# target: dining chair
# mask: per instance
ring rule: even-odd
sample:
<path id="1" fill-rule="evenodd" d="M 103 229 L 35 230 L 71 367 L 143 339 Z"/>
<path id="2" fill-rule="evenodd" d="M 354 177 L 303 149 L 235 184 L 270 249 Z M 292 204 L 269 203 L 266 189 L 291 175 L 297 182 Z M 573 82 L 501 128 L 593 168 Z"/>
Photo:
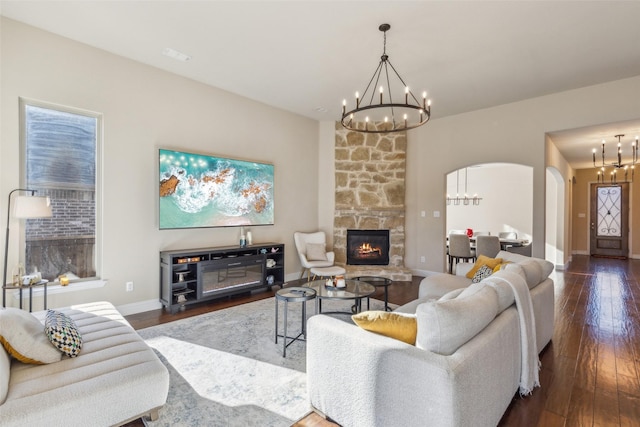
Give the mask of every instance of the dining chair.
<path id="1" fill-rule="evenodd" d="M 498 253 L 501 249 L 500 240 L 498 236 L 482 235 L 476 237 L 476 256 L 484 255 L 490 258 L 495 258 Z"/>
<path id="2" fill-rule="evenodd" d="M 453 274 L 453 265 L 455 259 L 456 265 L 460 260 L 469 261 L 467 260 L 475 261 L 476 256 L 473 250 L 472 251 L 469 237 L 465 234 L 449 234 L 449 272 Z"/>
<path id="3" fill-rule="evenodd" d="M 502 231 L 504 232 L 499 232 L 498 236 L 502 239 L 517 239 L 517 233 L 513 231 Z"/>

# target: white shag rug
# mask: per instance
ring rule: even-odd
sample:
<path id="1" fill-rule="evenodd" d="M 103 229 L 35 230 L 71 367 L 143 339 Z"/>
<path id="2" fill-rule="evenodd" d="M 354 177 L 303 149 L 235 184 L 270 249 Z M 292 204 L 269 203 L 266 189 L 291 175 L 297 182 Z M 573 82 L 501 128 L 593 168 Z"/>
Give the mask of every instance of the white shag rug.
<path id="1" fill-rule="evenodd" d="M 155 423 L 144 419 L 146 426 L 289 426 L 310 411 L 306 387 L 306 342 L 294 342 L 287 349 L 286 358 L 282 358 L 282 337 L 275 344 L 275 298 L 269 298 L 144 329 L 137 331 L 155 351 L 171 373 L 168 401 L 161 410 L 159 419 Z M 301 321 L 301 303 L 289 303 L 288 334 L 295 336 L 299 332 Z M 348 311 L 353 301 L 330 301 L 324 300 L 323 311 Z M 384 303 L 371 299 L 371 309 L 382 309 Z M 314 314 L 314 301 L 308 301 L 307 316 Z M 282 330 L 284 304 L 280 303 L 280 335 Z M 337 314 L 338 318 L 351 322 L 349 315 Z"/>

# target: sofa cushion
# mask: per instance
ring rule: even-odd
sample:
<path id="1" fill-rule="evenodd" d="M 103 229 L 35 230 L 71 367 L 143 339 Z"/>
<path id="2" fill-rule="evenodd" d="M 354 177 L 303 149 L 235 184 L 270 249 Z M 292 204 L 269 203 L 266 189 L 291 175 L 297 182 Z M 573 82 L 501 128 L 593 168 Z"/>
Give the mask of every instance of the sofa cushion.
<path id="1" fill-rule="evenodd" d="M 0 310 L 0 341 L 8 353 L 15 358 L 23 363 L 38 364 L 46 364 L 56 362 L 61 360 L 61 354 L 56 348 L 52 346 L 45 334 L 43 325 L 32 314 L 19 309 L 10 307 Z"/>
<path id="2" fill-rule="evenodd" d="M 366 311 L 352 316 L 352 320 L 360 327 L 366 330 L 380 334 L 389 337 L 403 341 L 414 346 L 416 340 L 417 328 L 417 324 L 415 315 L 406 314 L 394 312 L 378 311 Z"/>
<path id="3" fill-rule="evenodd" d="M 492 270 L 503 261 L 501 258 L 492 258 L 482 255 L 480 255 L 477 259 L 473 267 L 466 275 L 467 278 L 472 279 L 478 270 L 483 266 L 487 266 Z"/>
<path id="4" fill-rule="evenodd" d="M 495 317 L 498 311 L 498 296 L 493 288 L 482 283 L 478 283 L 470 286 L 461 293 L 457 298 L 443 301 L 428 301 L 418 306 L 416 313 L 417 319 L 417 328 L 416 347 L 444 355 L 450 355 L 485 328 Z"/>
<path id="5" fill-rule="evenodd" d="M 502 272 L 496 272 L 495 274 L 488 278 L 483 281 L 486 285 L 493 287 L 496 292 L 498 296 L 498 314 L 500 313 L 513 304 L 515 300 L 515 298 L 512 287 L 505 280 L 501 280 Z"/>
<path id="6" fill-rule="evenodd" d="M 48 310 L 46 315 L 45 324 L 45 332 L 48 338 L 54 346 L 64 354 L 70 357 L 76 357 L 79 353 L 82 347 L 82 338 L 74 321 L 69 317 L 59 311 Z"/>
<path id="7" fill-rule="evenodd" d="M 453 275 L 444 273 L 440 273 L 428 276 L 423 279 L 420 284 L 418 295 L 419 298 L 438 299 L 447 293 L 453 290 L 467 287 L 470 283 L 470 279 L 468 279 L 464 276 Z"/>
<path id="8" fill-rule="evenodd" d="M 539 263 L 532 259 L 519 262 L 510 264 L 505 266 L 504 270 L 508 272 L 514 272 L 523 276 L 526 282 L 529 289 L 532 289 L 544 280 L 542 276 L 543 272 L 541 267 Z"/>
<path id="9" fill-rule="evenodd" d="M 500 251 L 497 256 L 502 258 L 506 261 L 510 261 L 514 263 L 519 263 L 523 261 L 533 260 L 539 264 L 541 268 L 542 276 L 541 281 L 545 279 L 550 275 L 554 268 L 554 265 L 550 262 L 546 260 L 538 258 L 525 256 L 520 254 L 513 253 L 505 251 Z"/>
<path id="10" fill-rule="evenodd" d="M 308 261 L 327 261 L 326 250 L 326 245 L 319 243 L 306 243 L 306 257 Z"/>

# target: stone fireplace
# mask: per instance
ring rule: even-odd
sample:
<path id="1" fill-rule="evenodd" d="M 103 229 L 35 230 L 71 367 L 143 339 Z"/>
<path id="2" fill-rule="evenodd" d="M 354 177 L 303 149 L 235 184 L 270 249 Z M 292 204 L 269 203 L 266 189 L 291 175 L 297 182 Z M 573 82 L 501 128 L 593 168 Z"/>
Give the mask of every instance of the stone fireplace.
<path id="1" fill-rule="evenodd" d="M 349 277 L 369 275 L 385 277 L 400 281 L 411 281 L 411 270 L 404 267 L 404 252 L 405 244 L 404 223 L 405 219 L 406 133 L 401 132 L 386 134 L 370 134 L 348 131 L 337 121 L 335 135 L 335 209 L 333 239 L 333 249 L 336 255 L 336 264 L 344 266 Z M 389 236 L 388 263 L 384 265 L 347 265 L 347 230 L 388 230 Z"/>

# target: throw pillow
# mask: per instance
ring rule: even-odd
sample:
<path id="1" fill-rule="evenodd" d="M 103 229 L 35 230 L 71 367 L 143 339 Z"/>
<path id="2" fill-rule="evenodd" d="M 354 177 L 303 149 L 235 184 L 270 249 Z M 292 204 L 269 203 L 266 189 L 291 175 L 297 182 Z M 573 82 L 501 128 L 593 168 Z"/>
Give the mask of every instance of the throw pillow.
<path id="1" fill-rule="evenodd" d="M 326 250 L 325 244 L 318 244 L 308 243 L 306 246 L 306 256 L 308 261 L 327 261 Z"/>
<path id="2" fill-rule="evenodd" d="M 416 347 L 443 355 L 451 355 L 459 348 L 483 330 L 496 316 L 498 309 L 498 297 L 493 287 L 483 285 L 467 296 L 461 294 L 457 298 L 445 301 L 430 301 L 420 304 L 416 311 L 418 330 L 416 341 Z"/>
<path id="3" fill-rule="evenodd" d="M 510 263 L 510 261 L 504 261 L 503 259 L 503 262 L 499 264 L 493 269 L 493 273 L 495 273 L 505 268 L 506 265 Z"/>
<path id="4" fill-rule="evenodd" d="M 76 357 L 79 353 L 82 347 L 82 338 L 74 321 L 63 313 L 56 311 L 48 310 L 45 321 L 45 333 L 54 346 L 63 353 L 71 357 Z"/>
<path id="5" fill-rule="evenodd" d="M 490 258 L 481 254 L 477 259 L 473 267 L 466 275 L 467 278 L 472 279 L 478 270 L 484 265 L 485 265 L 492 269 L 492 270 L 503 261 L 502 258 Z"/>
<path id="6" fill-rule="evenodd" d="M 415 315 L 410 314 L 381 311 L 367 311 L 352 316 L 352 320 L 360 327 L 368 331 L 373 332 L 392 338 L 400 340 L 409 344 L 414 345 L 416 340 L 417 328 L 417 324 Z"/>
<path id="7" fill-rule="evenodd" d="M 490 276 L 493 274 L 493 269 L 487 266 L 488 265 L 483 265 L 477 270 L 472 279 L 472 283 L 477 283 Z"/>
<path id="8" fill-rule="evenodd" d="M 6 308 L 0 310 L 0 341 L 6 350 L 8 354 L 23 363 L 38 364 L 46 364 L 60 361 L 62 355 L 51 344 L 43 332 L 43 325 L 31 313 L 15 308 Z"/>

